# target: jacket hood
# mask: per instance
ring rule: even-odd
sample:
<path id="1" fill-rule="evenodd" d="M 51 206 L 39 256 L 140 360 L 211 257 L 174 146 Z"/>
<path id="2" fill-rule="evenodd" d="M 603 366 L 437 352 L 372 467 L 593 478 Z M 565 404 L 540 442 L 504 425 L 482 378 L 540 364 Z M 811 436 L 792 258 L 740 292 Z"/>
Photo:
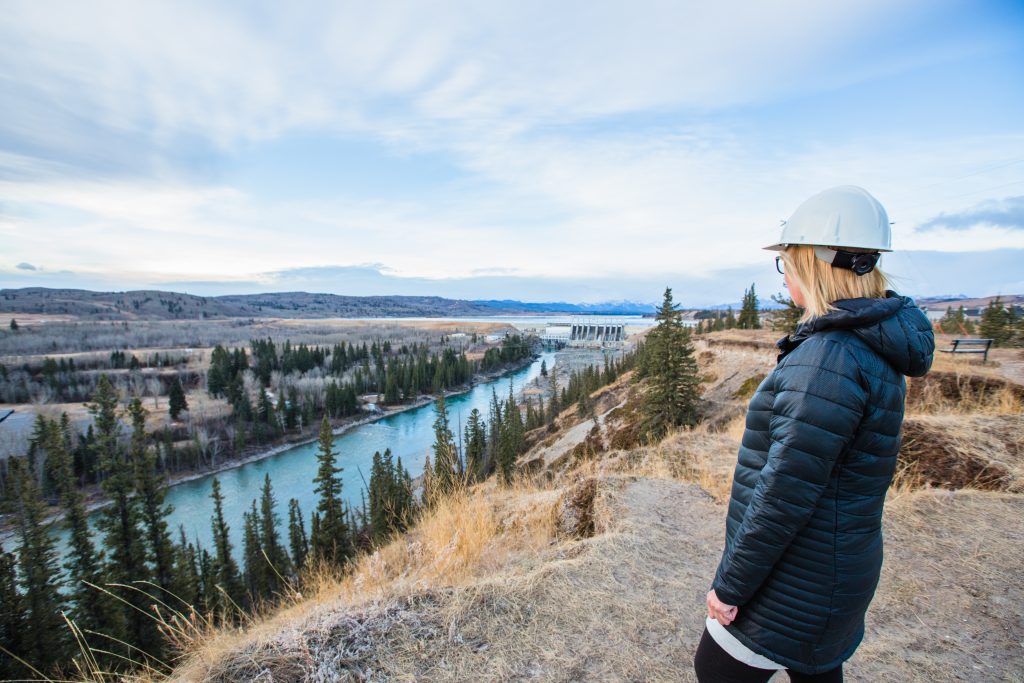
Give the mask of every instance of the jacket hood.
<path id="1" fill-rule="evenodd" d="M 923 376 L 930 369 L 934 353 L 934 334 L 931 322 L 910 298 L 889 290 L 884 298 L 860 298 L 839 300 L 832 303 L 838 309 L 800 325 L 789 343 L 799 342 L 814 333 L 831 329 L 846 329 L 852 331 L 901 373 L 913 377 Z"/>

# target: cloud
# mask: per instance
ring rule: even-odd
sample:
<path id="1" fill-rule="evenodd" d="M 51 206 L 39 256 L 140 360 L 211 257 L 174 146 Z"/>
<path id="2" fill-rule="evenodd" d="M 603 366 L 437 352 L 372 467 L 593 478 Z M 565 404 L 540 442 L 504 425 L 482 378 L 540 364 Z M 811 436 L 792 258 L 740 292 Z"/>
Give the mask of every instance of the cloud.
<path id="1" fill-rule="evenodd" d="M 22 263 L 17 264 L 16 268 L 21 270 L 25 270 L 34 271 L 38 269 L 35 266 L 29 263 L 25 262 L 20 262 Z"/>
<path id="2" fill-rule="evenodd" d="M 559 126 L 642 112 L 683 110 L 700 112 L 797 96 L 942 59 L 927 53 L 908 60 L 892 42 L 849 59 L 866 36 L 881 37 L 892 27 L 933 12 L 932 3 L 906 2 L 898 10 L 885 1 L 810 3 L 793 0 L 762 5 L 741 2 L 701 3 L 520 3 L 510 8 L 468 0 L 447 4 L 445 10 L 422 3 L 309 4 L 306 11 L 275 3 L 213 6 L 194 0 L 172 3 L 40 2 L 6 2 L 0 32 L 0 96 L 6 104 L 0 135 L 39 159 L 62 160 L 91 173 L 159 172 L 175 166 L 194 170 L 222 153 L 303 129 L 365 134 L 404 145 L 443 147 L 487 133 L 507 136 L 551 125 Z"/>
<path id="3" fill-rule="evenodd" d="M 941 213 L 922 224 L 918 229 L 924 231 L 940 228 L 944 228 L 952 230 L 964 230 L 981 225 L 985 225 L 1016 230 L 1024 230 L 1024 196 L 1015 196 L 997 200 L 988 200 L 980 203 L 964 211 L 952 213 Z"/>

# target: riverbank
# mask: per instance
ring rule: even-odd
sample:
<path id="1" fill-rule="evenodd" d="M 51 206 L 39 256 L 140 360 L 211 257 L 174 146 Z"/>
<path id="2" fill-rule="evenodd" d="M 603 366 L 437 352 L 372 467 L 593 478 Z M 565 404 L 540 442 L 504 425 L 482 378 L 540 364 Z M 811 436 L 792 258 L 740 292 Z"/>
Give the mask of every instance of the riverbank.
<path id="1" fill-rule="evenodd" d="M 266 459 L 282 452 L 315 442 L 318 437 L 318 423 L 298 434 L 291 434 L 275 443 L 253 448 L 239 456 L 202 469 L 165 476 L 169 488 L 228 471 Z M 422 395 L 412 402 L 388 408 L 379 413 L 369 414 L 333 427 L 332 432 L 337 437 L 355 428 L 428 405 L 437 400 L 437 395 Z M 527 367 L 537 359 L 531 356 L 489 372 L 475 373 L 470 384 L 444 392 L 445 398 L 468 393 L 476 386 L 489 383 Z M 87 495 L 85 507 L 88 514 L 107 506 L 110 501 L 103 497 L 97 485 Z M 13 515 L 6 515 L 0 523 L 0 546 L 6 546 L 13 538 Z M 64 511 L 57 506 L 44 519 L 45 524 L 53 524 L 63 519 Z"/>

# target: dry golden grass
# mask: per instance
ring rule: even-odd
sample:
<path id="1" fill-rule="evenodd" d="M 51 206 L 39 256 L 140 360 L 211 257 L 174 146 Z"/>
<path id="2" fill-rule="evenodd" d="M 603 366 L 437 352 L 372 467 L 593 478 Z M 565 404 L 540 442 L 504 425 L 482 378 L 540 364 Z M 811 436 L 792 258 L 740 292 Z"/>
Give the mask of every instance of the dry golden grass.
<path id="1" fill-rule="evenodd" d="M 911 378 L 908 382 L 906 412 L 908 416 L 941 414 L 958 415 L 1012 415 L 1024 413 L 1024 387 L 995 374 L 980 374 L 961 370 L 955 371 L 934 370 L 921 378 Z"/>
<path id="2" fill-rule="evenodd" d="M 313 568 L 305 577 L 303 594 L 296 594 L 270 615 L 255 618 L 242 629 L 196 629 L 194 641 L 185 645 L 188 656 L 175 672 L 174 680 L 203 680 L 220 666 L 225 658 L 241 652 L 257 650 L 326 608 L 338 610 L 384 604 L 425 591 L 456 587 L 531 565 L 554 538 L 559 491 L 520 477 L 507 489 L 489 481 L 448 497 L 424 515 L 407 535 L 398 537 L 374 552 L 358 557 L 351 571 L 342 577 L 323 567 Z"/>

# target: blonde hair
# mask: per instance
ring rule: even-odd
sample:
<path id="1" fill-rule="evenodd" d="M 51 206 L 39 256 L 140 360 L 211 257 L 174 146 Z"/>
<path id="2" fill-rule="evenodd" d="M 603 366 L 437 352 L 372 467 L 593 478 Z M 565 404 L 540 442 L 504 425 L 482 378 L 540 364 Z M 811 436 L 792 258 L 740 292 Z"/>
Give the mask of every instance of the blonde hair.
<path id="1" fill-rule="evenodd" d="M 804 301 L 804 312 L 799 321 L 803 323 L 837 309 L 831 304 L 837 300 L 857 298 L 884 298 L 890 285 L 890 278 L 877 267 L 867 274 L 859 276 L 849 269 L 835 267 L 816 257 L 813 245 L 790 245 L 781 254 L 787 274 L 799 285 Z M 843 248 L 847 251 L 865 252 L 871 250 Z"/>

